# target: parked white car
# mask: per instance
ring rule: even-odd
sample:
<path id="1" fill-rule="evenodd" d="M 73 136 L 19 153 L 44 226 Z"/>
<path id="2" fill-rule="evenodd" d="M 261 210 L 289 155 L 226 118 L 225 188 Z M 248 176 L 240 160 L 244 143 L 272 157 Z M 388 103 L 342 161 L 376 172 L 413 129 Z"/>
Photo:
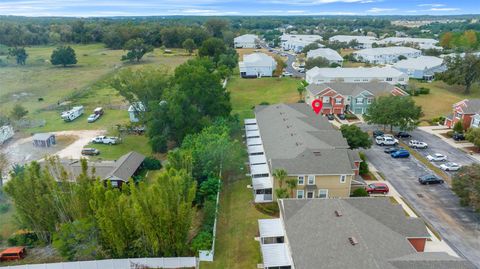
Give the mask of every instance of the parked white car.
<path id="1" fill-rule="evenodd" d="M 409 146 L 413 148 L 425 149 L 428 148 L 428 144 L 427 143 L 415 140 L 410 140 L 409 142 Z"/>
<path id="2" fill-rule="evenodd" d="M 462 167 L 458 164 L 453 162 L 449 162 L 447 163 L 441 164 L 440 167 L 442 170 L 447 171 L 457 171 Z"/>
<path id="3" fill-rule="evenodd" d="M 100 136 L 96 136 L 90 141 L 93 143 L 108 144 L 110 145 L 117 144 L 119 139 L 117 138 L 119 137 L 114 137 Z"/>
<path id="4" fill-rule="evenodd" d="M 376 144 L 382 146 L 393 146 L 398 144 L 399 142 L 399 141 L 391 136 L 387 136 L 385 135 L 383 136 L 377 136 L 375 139 Z"/>
<path id="5" fill-rule="evenodd" d="M 282 74 L 282 76 L 287 77 L 292 77 L 292 74 L 290 72 L 284 71 Z"/>
<path id="6" fill-rule="evenodd" d="M 96 121 L 100 116 L 100 114 L 91 114 L 90 116 L 89 114 L 88 120 L 87 118 L 88 123 L 92 123 Z"/>
<path id="7" fill-rule="evenodd" d="M 442 154 L 436 153 L 432 155 L 428 155 L 426 158 L 430 161 L 435 162 L 445 161 L 447 160 L 447 156 L 446 156 Z"/>

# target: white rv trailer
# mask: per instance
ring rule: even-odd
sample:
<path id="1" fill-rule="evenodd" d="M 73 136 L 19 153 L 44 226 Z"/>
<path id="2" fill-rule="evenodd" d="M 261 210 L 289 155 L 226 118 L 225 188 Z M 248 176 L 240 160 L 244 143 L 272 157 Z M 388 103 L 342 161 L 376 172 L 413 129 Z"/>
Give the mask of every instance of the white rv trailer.
<path id="1" fill-rule="evenodd" d="M 81 116 L 84 112 L 84 107 L 82 106 L 75 106 L 70 110 L 62 112 L 61 117 L 64 121 L 68 122 L 72 121 Z"/>

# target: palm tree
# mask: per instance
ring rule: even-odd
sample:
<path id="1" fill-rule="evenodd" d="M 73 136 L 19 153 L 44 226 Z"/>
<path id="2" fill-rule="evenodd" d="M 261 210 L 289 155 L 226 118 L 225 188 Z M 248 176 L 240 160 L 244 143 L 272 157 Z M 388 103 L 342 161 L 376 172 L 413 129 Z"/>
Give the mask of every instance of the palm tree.
<path id="1" fill-rule="evenodd" d="M 283 183 L 288 174 L 287 175 L 287 171 L 283 169 L 276 169 L 273 174 L 276 179 L 278 180 L 280 188 L 284 187 L 283 186 Z"/>
<path id="2" fill-rule="evenodd" d="M 4 186 L 3 185 L 3 173 L 4 173 L 6 169 L 9 164 L 9 162 L 6 154 L 4 153 L 0 153 L 0 187 Z"/>
<path id="3" fill-rule="evenodd" d="M 287 185 L 290 190 L 290 198 L 294 198 L 294 190 L 297 186 L 297 179 L 291 178 L 286 181 Z"/>
<path id="4" fill-rule="evenodd" d="M 288 193 L 287 189 L 283 188 L 277 188 L 275 191 L 275 192 L 277 199 L 289 198 L 288 197 Z"/>

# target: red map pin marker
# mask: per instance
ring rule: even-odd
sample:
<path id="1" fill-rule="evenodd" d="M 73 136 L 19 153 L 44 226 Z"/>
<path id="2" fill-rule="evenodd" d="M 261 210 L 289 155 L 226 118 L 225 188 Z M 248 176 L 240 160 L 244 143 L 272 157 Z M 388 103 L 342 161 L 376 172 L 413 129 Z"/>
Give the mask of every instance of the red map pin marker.
<path id="1" fill-rule="evenodd" d="M 312 103 L 312 107 L 314 111 L 317 115 L 319 114 L 323 106 L 323 104 L 321 100 L 317 99 L 315 99 Z"/>

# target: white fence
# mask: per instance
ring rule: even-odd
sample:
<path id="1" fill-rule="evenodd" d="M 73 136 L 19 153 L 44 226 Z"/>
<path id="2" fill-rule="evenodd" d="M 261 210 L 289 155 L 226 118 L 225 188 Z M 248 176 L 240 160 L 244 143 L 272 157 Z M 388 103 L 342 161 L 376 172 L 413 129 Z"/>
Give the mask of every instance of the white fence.
<path id="1" fill-rule="evenodd" d="M 219 180 L 220 182 L 217 194 L 216 201 L 216 208 L 215 217 L 212 235 L 213 235 L 212 246 L 210 250 L 199 250 L 199 260 L 201 261 L 205 261 L 212 262 L 214 259 L 214 255 L 216 236 L 216 232 L 218 215 L 219 203 L 221 187 L 221 181 Z"/>
<path id="2" fill-rule="evenodd" d="M 170 258 L 142 258 L 120 259 L 99 260 L 55 263 L 39 264 L 34 264 L 0 267 L 0 268 L 17 269 L 134 269 L 157 268 L 167 269 L 168 268 L 192 268 L 199 269 L 197 257 L 172 257 Z"/>

